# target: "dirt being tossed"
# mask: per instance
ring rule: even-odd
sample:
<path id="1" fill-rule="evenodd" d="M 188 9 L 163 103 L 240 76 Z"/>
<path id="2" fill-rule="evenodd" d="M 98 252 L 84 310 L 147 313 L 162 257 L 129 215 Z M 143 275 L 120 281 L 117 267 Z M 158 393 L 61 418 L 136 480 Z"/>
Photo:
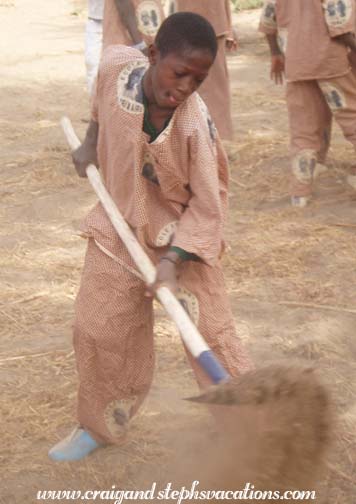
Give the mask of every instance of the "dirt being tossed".
<path id="1" fill-rule="evenodd" d="M 209 489 L 237 490 L 243 488 L 247 482 L 251 482 L 256 490 L 274 491 L 299 490 L 315 490 L 325 471 L 325 462 L 333 432 L 334 421 L 329 393 L 314 370 L 310 368 L 291 367 L 273 365 L 247 373 L 223 385 L 214 387 L 194 400 L 200 402 L 216 405 L 224 415 L 224 431 L 213 448 L 209 448 L 198 463 L 201 475 L 200 484 Z M 248 502 L 258 502 L 252 499 Z"/>

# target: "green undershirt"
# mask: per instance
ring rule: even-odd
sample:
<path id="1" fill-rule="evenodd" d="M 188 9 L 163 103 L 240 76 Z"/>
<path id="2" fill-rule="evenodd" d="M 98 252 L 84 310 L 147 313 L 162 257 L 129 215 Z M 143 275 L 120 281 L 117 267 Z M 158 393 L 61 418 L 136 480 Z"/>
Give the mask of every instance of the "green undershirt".
<path id="1" fill-rule="evenodd" d="M 172 116 L 168 118 L 167 119 L 164 124 L 163 129 L 159 130 L 153 125 L 150 119 L 148 107 L 148 102 L 147 98 L 143 92 L 144 115 L 143 126 L 143 130 L 150 138 L 150 143 L 151 143 L 157 139 L 159 135 L 163 132 L 166 127 L 168 126 Z"/>

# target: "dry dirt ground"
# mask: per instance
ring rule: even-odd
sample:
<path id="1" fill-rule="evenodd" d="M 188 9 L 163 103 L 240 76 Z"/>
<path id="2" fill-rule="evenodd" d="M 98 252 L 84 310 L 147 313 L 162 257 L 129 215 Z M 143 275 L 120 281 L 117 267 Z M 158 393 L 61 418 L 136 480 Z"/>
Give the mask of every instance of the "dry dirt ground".
<path id="1" fill-rule="evenodd" d="M 79 282 L 86 243 L 75 234 L 78 222 L 96 200 L 87 182 L 78 179 L 73 171 L 58 121 L 63 114 L 70 115 L 77 131 L 83 134 L 88 116 L 88 100 L 84 84 L 83 35 L 85 16 L 83 1 L 57 0 L 0 0 L 1 112 L 0 116 L 1 150 L 0 194 L 1 242 L 0 246 L 1 278 L 0 306 L 1 328 L 0 375 L 1 402 L 0 499 L 1 504 L 33 503 L 39 489 L 146 488 L 163 476 L 168 461 L 184 445 L 185 457 L 196 441 L 195 427 L 202 439 L 210 429 L 209 419 L 202 407 L 193 406 L 180 399 L 197 391 L 175 330 L 159 310 L 156 329 L 157 371 L 149 400 L 134 422 L 123 446 L 99 451 L 81 463 L 56 465 L 47 459 L 47 449 L 72 428 L 75 407 L 76 379 L 71 337 L 73 303 Z M 305 210 L 296 210 L 288 207 L 288 141 L 286 112 L 282 90 L 269 82 L 267 48 L 256 30 L 258 11 L 240 13 L 235 19 L 241 38 L 240 52 L 229 59 L 233 94 L 233 112 L 236 132 L 232 150 L 231 216 L 227 233 L 231 248 L 224 260 L 228 285 L 238 330 L 258 366 L 272 361 L 308 363 L 318 368 L 332 391 L 339 417 L 339 427 L 330 464 L 330 477 L 325 483 L 320 502 L 350 504 L 356 500 L 356 421 L 355 364 L 356 278 L 355 261 L 356 239 L 356 194 L 347 188 L 344 181 L 346 171 L 353 159 L 353 152 L 336 128 L 329 163 L 330 171 L 318 182 L 316 200 Z"/>

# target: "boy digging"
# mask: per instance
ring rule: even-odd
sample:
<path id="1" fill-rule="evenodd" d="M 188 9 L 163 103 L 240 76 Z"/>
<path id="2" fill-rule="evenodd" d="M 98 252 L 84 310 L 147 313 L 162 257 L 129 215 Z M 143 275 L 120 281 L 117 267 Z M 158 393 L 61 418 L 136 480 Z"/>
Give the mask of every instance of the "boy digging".
<path id="1" fill-rule="evenodd" d="M 85 176 L 85 167 L 91 162 L 99 165 L 106 187 L 145 250 L 157 266 L 156 282 L 151 291 L 163 283 L 175 291 L 200 331 L 227 371 L 233 376 L 248 370 L 250 365 L 235 331 L 233 318 L 226 294 L 220 260 L 223 249 L 223 229 L 227 206 L 228 167 L 226 157 L 206 107 L 196 92 L 208 74 L 217 52 L 216 36 L 211 25 L 201 16 L 190 13 L 178 13 L 165 20 L 149 50 L 148 61 L 138 49 L 121 46 L 111 46 L 104 52 L 99 71 L 92 119 L 84 141 L 73 157 L 78 175 Z M 152 297 L 147 297 L 147 287 L 139 276 L 131 259 L 99 203 L 85 219 L 84 232 L 88 239 L 88 247 L 80 290 L 77 298 L 74 328 L 74 345 L 80 382 L 78 397 L 78 426 L 71 435 L 52 448 L 48 455 L 55 460 L 79 460 L 101 445 L 120 442 L 130 419 L 138 410 L 150 388 L 154 365 Z M 190 359 L 200 387 L 210 384 L 208 378 Z"/>

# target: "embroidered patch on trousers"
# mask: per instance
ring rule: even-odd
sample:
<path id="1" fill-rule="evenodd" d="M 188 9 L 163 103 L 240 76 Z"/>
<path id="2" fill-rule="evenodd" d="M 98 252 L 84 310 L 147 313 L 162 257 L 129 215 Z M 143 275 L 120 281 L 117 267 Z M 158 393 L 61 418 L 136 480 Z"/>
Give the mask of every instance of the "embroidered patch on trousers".
<path id="1" fill-rule="evenodd" d="M 107 428 L 112 436 L 116 439 L 126 433 L 127 425 L 131 416 L 131 408 L 135 403 L 138 397 L 134 396 L 127 399 L 115 400 L 111 402 L 107 405 L 104 413 L 104 417 Z"/>
<path id="2" fill-rule="evenodd" d="M 319 84 L 319 85 L 328 104 L 331 110 L 335 111 L 346 108 L 347 104 L 346 102 L 346 98 L 343 92 L 332 84 L 325 82 L 319 83 Z"/>
<path id="3" fill-rule="evenodd" d="M 307 184 L 311 182 L 313 178 L 315 169 L 317 162 L 316 155 L 315 151 L 310 150 L 306 150 L 299 153 L 293 158 L 292 165 L 292 171 L 297 180 L 303 184 Z"/>
<path id="4" fill-rule="evenodd" d="M 180 287 L 177 294 L 177 298 L 184 308 L 196 326 L 198 326 L 199 320 L 199 303 L 197 297 L 192 293 L 188 290 L 182 287 Z"/>

